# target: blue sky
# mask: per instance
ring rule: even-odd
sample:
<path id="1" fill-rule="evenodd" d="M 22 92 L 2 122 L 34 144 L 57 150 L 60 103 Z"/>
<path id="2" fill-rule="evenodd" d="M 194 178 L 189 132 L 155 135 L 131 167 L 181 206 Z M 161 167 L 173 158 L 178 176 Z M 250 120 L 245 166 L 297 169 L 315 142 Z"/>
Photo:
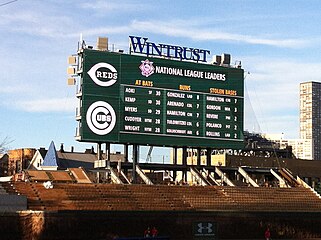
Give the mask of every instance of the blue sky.
<path id="1" fill-rule="evenodd" d="M 321 82 L 321 12 L 321 1 L 275 0 L 264 1 L 250 0 L 202 0 L 194 1 L 178 0 L 174 1 L 164 0 L 153 1 L 119 0 L 95 0 L 91 1 L 73 0 L 20 0 L 4 5 L 10 0 L 0 0 L 0 140 L 7 136 L 13 141 L 8 145 L 11 149 L 29 147 L 48 147 L 52 139 L 58 147 L 61 142 L 67 147 L 73 146 L 80 152 L 92 144 L 77 143 L 74 139 L 76 125 L 75 114 L 76 99 L 74 86 L 67 86 L 67 56 L 76 53 L 80 33 L 88 44 L 95 45 L 98 36 L 106 36 L 115 49 L 123 49 L 128 52 L 128 35 L 148 37 L 149 41 L 211 50 L 211 55 L 232 54 L 232 62 L 240 60 L 247 74 L 245 79 L 246 91 L 244 129 L 265 133 L 284 133 L 286 138 L 299 138 L 299 83 L 312 80 Z"/>

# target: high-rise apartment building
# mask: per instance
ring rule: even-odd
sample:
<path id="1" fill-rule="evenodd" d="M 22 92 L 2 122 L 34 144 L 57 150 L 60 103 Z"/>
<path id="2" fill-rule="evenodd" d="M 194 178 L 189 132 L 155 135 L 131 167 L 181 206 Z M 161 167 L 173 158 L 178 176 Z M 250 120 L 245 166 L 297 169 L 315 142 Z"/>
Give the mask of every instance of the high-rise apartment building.
<path id="1" fill-rule="evenodd" d="M 311 139 L 312 157 L 313 160 L 321 160 L 321 82 L 316 82 L 311 81 L 309 82 L 305 82 L 300 84 L 300 139 Z"/>

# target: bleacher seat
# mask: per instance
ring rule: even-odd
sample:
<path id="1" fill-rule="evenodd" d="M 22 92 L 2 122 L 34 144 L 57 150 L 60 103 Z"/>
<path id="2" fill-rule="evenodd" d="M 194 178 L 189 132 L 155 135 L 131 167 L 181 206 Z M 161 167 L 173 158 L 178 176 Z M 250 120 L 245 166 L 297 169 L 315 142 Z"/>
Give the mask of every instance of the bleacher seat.
<path id="1" fill-rule="evenodd" d="M 41 183 L 29 182 L 15 182 L 14 186 L 17 192 L 28 197 L 28 208 L 31 210 L 45 210 L 49 211 L 68 210 L 133 211 L 187 211 L 191 210 L 232 211 L 291 211 L 304 212 L 321 211 L 321 200 L 309 189 L 301 187 L 285 188 L 266 188 L 215 186 L 177 186 L 155 185 L 129 185 L 107 184 L 65 183 L 53 183 L 53 189 L 46 189 Z"/>

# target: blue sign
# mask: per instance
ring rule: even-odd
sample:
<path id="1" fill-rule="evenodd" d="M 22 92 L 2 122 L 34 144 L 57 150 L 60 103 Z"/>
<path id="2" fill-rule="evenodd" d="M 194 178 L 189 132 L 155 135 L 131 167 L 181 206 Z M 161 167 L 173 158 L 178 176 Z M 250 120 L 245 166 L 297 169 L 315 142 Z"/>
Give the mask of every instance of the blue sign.
<path id="1" fill-rule="evenodd" d="M 145 54 L 148 56 L 156 56 L 169 58 L 173 58 L 181 60 L 188 60 L 198 62 L 207 62 L 207 56 L 211 51 L 202 49 L 178 46 L 166 44 L 158 44 L 151 42 L 147 42 L 148 38 L 139 37 L 133 36 L 129 36 L 130 44 L 130 53 L 134 53 Z"/>

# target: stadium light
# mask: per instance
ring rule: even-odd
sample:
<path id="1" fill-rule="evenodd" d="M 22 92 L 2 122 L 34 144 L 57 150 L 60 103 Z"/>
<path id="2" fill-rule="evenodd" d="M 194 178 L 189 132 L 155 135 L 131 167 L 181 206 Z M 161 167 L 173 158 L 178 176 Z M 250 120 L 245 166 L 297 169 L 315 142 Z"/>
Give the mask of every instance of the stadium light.
<path id="1" fill-rule="evenodd" d="M 67 61 L 69 65 L 67 69 L 67 73 L 69 76 L 67 80 L 67 84 L 70 85 L 75 85 L 76 83 L 76 78 L 75 78 L 77 75 L 77 56 L 73 55 L 68 57 Z"/>
<path id="2" fill-rule="evenodd" d="M 76 73 L 76 69 L 74 67 L 70 66 L 67 68 L 67 74 L 70 75 L 75 75 Z"/>
<path id="3" fill-rule="evenodd" d="M 77 60 L 76 56 L 69 56 L 68 59 L 68 64 L 71 65 L 76 65 L 77 61 Z"/>
<path id="4" fill-rule="evenodd" d="M 97 49 L 101 51 L 108 51 L 108 38 L 106 37 L 98 37 L 97 42 Z"/>
<path id="5" fill-rule="evenodd" d="M 70 85 L 75 85 L 76 81 L 76 79 L 74 78 L 68 78 L 67 80 L 67 84 Z"/>

